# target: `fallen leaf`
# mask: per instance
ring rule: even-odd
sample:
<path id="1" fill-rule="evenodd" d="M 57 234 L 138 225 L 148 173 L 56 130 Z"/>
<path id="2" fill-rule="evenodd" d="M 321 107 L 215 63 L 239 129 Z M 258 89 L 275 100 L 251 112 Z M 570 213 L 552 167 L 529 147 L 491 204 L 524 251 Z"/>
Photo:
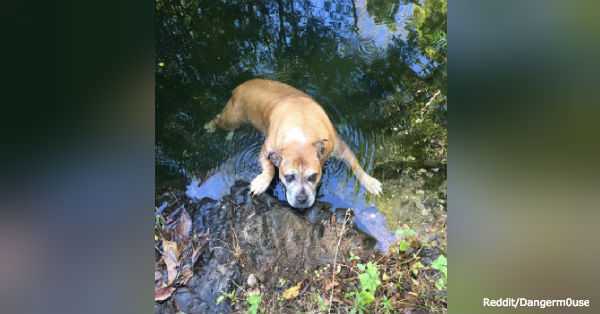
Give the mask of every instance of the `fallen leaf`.
<path id="1" fill-rule="evenodd" d="M 163 259 L 167 268 L 167 286 L 170 286 L 174 281 L 177 275 L 177 270 L 179 254 L 177 243 L 172 241 L 163 240 Z"/>
<path id="2" fill-rule="evenodd" d="M 155 289 L 155 291 L 154 295 L 155 301 L 163 301 L 169 298 L 175 290 L 177 288 L 173 287 L 163 287 Z"/>
<path id="3" fill-rule="evenodd" d="M 179 258 L 178 262 L 179 268 L 179 276 L 177 277 L 176 284 L 179 285 L 186 285 L 193 276 L 193 270 L 194 266 L 201 254 L 203 250 L 208 242 L 208 233 L 205 234 L 195 235 L 184 242 L 180 242 L 178 246 L 182 251 Z"/>
<path id="4" fill-rule="evenodd" d="M 182 211 L 182 206 L 179 206 L 179 207 L 172 211 L 164 220 L 166 226 L 172 226 L 176 220 L 179 216 L 181 209 Z"/>
<path id="5" fill-rule="evenodd" d="M 205 247 L 208 242 L 208 232 L 205 233 L 196 235 L 193 239 L 192 244 L 193 244 L 192 263 L 193 264 L 197 261 L 201 253 L 203 248 Z"/>
<path id="6" fill-rule="evenodd" d="M 193 277 L 193 272 L 190 267 L 184 267 L 180 274 L 181 274 L 178 280 L 178 283 L 182 285 L 186 285 L 189 280 Z"/>
<path id="7" fill-rule="evenodd" d="M 326 291 L 331 289 L 336 286 L 340 284 L 336 281 L 328 280 L 326 285 L 324 286 L 323 290 L 327 290 Z"/>
<path id="8" fill-rule="evenodd" d="M 190 215 L 184 207 L 181 207 L 181 212 L 178 218 L 175 223 L 175 227 L 174 234 L 176 241 L 187 241 L 190 237 L 192 229 L 192 221 Z"/>
<path id="9" fill-rule="evenodd" d="M 286 300 L 288 300 L 296 298 L 298 296 L 301 286 L 301 282 L 296 285 L 289 288 L 283 292 L 282 297 Z"/>

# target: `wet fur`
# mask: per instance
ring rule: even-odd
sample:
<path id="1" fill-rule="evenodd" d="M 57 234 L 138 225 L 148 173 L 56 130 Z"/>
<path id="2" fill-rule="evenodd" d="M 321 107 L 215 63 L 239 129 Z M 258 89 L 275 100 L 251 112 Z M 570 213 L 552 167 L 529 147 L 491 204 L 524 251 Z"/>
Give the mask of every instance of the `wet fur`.
<path id="1" fill-rule="evenodd" d="M 351 150 L 338 135 L 323 108 L 308 95 L 288 85 L 279 82 L 261 79 L 253 79 L 238 86 L 233 92 L 223 111 L 204 126 L 211 133 L 216 127 L 232 131 L 236 129 L 244 123 L 250 123 L 266 136 L 259 156 L 262 172 L 251 182 L 251 194 L 261 194 L 268 188 L 275 174 L 275 167 L 278 167 L 278 175 L 286 190 L 286 198 L 293 207 L 300 208 L 311 207 L 315 200 L 317 188 L 321 179 L 323 164 L 331 156 L 342 159 L 353 171 L 360 183 L 371 193 L 376 195 L 381 193 L 381 183 L 367 174 L 360 165 Z M 293 174 L 297 177 L 289 183 L 284 176 Z M 318 177 L 314 183 L 307 180 L 313 173 Z M 307 197 L 306 203 L 300 203 L 298 199 L 303 199 L 305 193 Z"/>

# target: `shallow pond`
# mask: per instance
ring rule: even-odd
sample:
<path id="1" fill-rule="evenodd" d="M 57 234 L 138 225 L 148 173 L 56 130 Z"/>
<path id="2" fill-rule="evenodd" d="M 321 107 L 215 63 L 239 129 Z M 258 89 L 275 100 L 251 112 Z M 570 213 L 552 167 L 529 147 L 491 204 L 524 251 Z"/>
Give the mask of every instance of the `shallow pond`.
<path id="1" fill-rule="evenodd" d="M 445 211 L 445 156 L 431 162 L 428 154 L 417 154 L 424 149 L 411 139 L 399 140 L 406 126 L 399 122 L 404 110 L 398 103 L 410 103 L 428 82 L 417 84 L 413 82 L 427 76 L 431 64 L 407 38 L 411 35 L 406 26 L 413 12 L 413 5 L 403 1 L 280 1 L 229 1 L 216 4 L 212 1 L 157 1 L 157 84 L 156 139 L 157 185 L 159 189 L 166 186 L 187 189 L 189 196 L 219 198 L 228 193 L 230 186 L 238 179 L 249 181 L 260 171 L 256 159 L 263 137 L 248 126 L 240 129 L 230 141 L 225 139 L 226 133 L 205 134 L 202 126 L 219 112 L 235 86 L 251 78 L 260 77 L 283 81 L 310 94 L 324 107 L 340 134 L 354 151 L 364 168 L 383 182 L 384 195 L 375 199 L 368 196 L 341 162 L 332 159 L 326 164 L 318 201 L 331 203 L 333 208 L 354 208 L 357 227 L 378 239 L 384 248 L 394 239 L 392 231 L 405 222 L 417 229 L 421 226 L 430 227 Z M 284 201 L 281 187 L 277 181 L 271 193 Z"/>

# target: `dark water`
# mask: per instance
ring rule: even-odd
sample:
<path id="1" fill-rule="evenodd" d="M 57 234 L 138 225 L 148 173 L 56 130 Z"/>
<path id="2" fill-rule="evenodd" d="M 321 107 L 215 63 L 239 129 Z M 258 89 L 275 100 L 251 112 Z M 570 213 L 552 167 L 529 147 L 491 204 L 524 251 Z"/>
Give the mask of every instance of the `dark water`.
<path id="1" fill-rule="evenodd" d="M 405 26 L 413 13 L 413 4 L 402 1 L 279 1 L 158 1 L 156 10 L 157 52 L 157 139 L 156 152 L 158 189 L 165 186 L 185 186 L 190 196 L 220 198 L 237 179 L 251 180 L 260 171 L 256 159 L 263 137 L 248 126 L 237 131 L 231 141 L 225 140 L 225 131 L 207 135 L 201 127 L 221 110 L 234 87 L 251 78 L 260 77 L 283 81 L 312 95 L 325 109 L 341 135 L 353 150 L 366 171 L 383 181 L 384 197 L 370 199 L 341 162 L 332 160 L 327 163 L 318 200 L 330 203 L 335 207 L 353 208 L 357 214 L 358 227 L 386 242 L 391 236 L 386 225 L 392 228 L 406 221 L 421 221 L 413 215 L 427 215 L 421 207 L 413 205 L 440 196 L 440 182 L 445 181 L 445 172 L 438 170 L 419 183 L 416 169 L 407 175 L 399 165 L 408 160 L 424 161 L 425 157 L 415 154 L 411 141 L 397 141 L 403 127 L 397 123 L 402 111 L 392 105 L 411 98 L 417 91 L 413 82 L 430 75 L 434 62 L 427 59 L 409 39 L 410 33 Z M 273 193 L 283 199 L 281 186 L 276 185 Z M 404 202 L 408 194 L 411 205 Z M 402 212 L 411 207 L 410 213 Z"/>

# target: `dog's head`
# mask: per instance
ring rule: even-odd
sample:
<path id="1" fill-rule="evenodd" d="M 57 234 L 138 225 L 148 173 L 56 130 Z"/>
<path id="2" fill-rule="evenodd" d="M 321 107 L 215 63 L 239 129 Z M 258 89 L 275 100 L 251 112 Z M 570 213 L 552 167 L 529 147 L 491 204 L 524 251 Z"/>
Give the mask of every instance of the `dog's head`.
<path id="1" fill-rule="evenodd" d="M 322 167 L 325 160 L 326 140 L 321 140 L 311 144 L 288 147 L 268 153 L 268 158 L 278 169 L 278 173 L 280 180 L 284 186 L 286 191 L 286 198 L 289 204 L 295 208 L 307 208 L 312 206 L 316 200 L 317 188 L 320 182 L 322 173 Z"/>

